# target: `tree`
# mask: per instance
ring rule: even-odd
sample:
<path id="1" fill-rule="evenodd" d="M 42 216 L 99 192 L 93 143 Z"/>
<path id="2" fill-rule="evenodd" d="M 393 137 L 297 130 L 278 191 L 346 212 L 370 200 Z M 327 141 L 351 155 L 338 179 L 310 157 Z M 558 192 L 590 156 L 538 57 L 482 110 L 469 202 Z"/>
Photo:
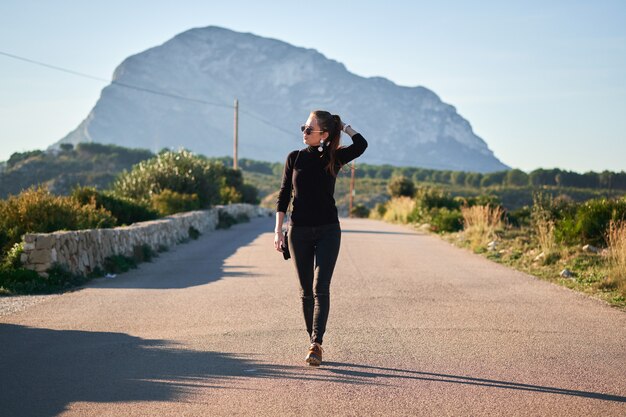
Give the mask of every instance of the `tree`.
<path id="1" fill-rule="evenodd" d="M 61 144 L 60 145 L 60 149 L 64 152 L 69 152 L 69 151 L 73 150 L 74 146 L 72 143 L 63 143 Z"/>
<path id="2" fill-rule="evenodd" d="M 388 193 L 393 197 L 398 197 L 403 196 L 412 197 L 415 193 L 415 186 L 413 181 L 403 176 L 394 176 L 389 182 L 387 188 Z"/>
<path id="3" fill-rule="evenodd" d="M 506 173 L 505 184 L 509 186 L 524 186 L 528 185 L 529 181 L 529 176 L 525 172 L 518 169 L 512 169 Z"/>
<path id="4" fill-rule="evenodd" d="M 500 171 L 498 172 L 494 172 L 485 174 L 482 178 L 480 184 L 482 187 L 486 187 L 494 185 L 501 185 L 504 183 L 504 179 L 508 171 Z"/>

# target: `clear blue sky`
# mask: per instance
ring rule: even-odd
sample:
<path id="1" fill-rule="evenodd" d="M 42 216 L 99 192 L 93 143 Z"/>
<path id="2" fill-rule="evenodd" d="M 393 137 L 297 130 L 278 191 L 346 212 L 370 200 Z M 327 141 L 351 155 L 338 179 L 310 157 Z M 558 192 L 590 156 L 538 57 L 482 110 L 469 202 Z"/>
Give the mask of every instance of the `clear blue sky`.
<path id="1" fill-rule="evenodd" d="M 556 167 L 577 171 L 626 170 L 626 1 L 366 1 L 195 1 L 1 0 L 0 5 L 0 51 L 21 56 L 108 79 L 125 57 L 162 43 L 188 28 L 214 25 L 282 40 L 294 45 L 316 49 L 328 57 L 344 63 L 350 71 L 362 76 L 382 76 L 400 85 L 427 87 L 454 106 L 505 164 L 525 170 Z M 0 160 L 6 160 L 13 152 L 45 148 L 77 126 L 94 106 L 105 83 L 85 79 L 0 56 Z"/>

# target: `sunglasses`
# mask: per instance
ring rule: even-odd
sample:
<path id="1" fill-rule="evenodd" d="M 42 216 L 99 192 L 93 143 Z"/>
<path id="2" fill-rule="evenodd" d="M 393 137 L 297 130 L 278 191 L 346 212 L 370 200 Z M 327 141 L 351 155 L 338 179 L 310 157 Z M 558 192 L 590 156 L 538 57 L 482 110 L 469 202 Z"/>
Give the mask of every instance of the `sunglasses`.
<path id="1" fill-rule="evenodd" d="M 314 129 L 310 126 L 303 125 L 300 127 L 302 132 L 303 132 L 307 135 L 309 135 L 314 132 L 320 133 L 324 131 L 322 130 L 312 130 Z"/>

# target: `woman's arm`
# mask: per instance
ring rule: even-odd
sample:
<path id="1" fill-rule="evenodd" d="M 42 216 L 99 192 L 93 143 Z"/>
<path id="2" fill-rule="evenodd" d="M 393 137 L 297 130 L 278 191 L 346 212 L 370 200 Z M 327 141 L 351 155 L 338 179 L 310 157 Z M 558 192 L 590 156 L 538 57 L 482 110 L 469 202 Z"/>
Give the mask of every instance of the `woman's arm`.
<path id="1" fill-rule="evenodd" d="M 347 147 L 341 148 L 337 150 L 337 156 L 342 165 L 344 165 L 363 154 L 366 149 L 368 145 L 367 141 L 363 137 L 363 136 L 356 131 L 349 125 L 343 124 L 342 130 L 351 137 L 353 143 Z"/>

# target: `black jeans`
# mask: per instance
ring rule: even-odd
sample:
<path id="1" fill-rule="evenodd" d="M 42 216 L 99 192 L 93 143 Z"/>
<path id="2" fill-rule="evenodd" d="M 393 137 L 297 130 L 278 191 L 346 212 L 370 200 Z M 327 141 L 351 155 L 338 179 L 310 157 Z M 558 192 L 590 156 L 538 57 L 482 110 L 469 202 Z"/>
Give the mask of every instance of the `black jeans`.
<path id="1" fill-rule="evenodd" d="M 290 226 L 288 234 L 288 244 L 300 283 L 300 293 L 306 326 L 311 342 L 316 342 L 322 344 L 329 312 L 330 300 L 330 284 L 339 251 L 341 238 L 341 230 L 339 224 L 329 224 L 315 227 L 301 226 Z"/>

